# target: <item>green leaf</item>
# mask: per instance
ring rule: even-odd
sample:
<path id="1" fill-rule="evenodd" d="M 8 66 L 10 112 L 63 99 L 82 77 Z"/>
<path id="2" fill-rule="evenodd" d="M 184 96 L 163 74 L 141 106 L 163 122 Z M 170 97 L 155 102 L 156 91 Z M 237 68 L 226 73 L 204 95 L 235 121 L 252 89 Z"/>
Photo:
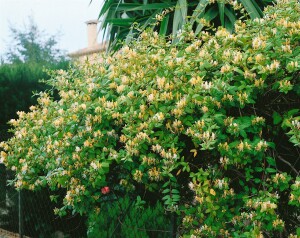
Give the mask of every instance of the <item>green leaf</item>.
<path id="1" fill-rule="evenodd" d="M 129 3 L 115 4 L 110 7 L 110 11 L 123 12 L 128 12 L 132 11 L 134 12 L 139 11 L 154 10 L 161 9 L 165 9 L 173 6 L 174 4 L 166 2 L 164 3 L 152 3 L 148 4 L 134 3 Z"/>
<path id="2" fill-rule="evenodd" d="M 229 8 L 225 6 L 225 13 L 226 17 L 230 20 L 225 21 L 225 27 L 228 31 L 232 33 L 234 29 L 234 25 L 236 20 L 236 17 L 233 10 L 231 9 L 227 9 Z"/>
<path id="3" fill-rule="evenodd" d="M 244 130 L 240 130 L 240 134 L 243 138 L 247 138 L 247 134 Z"/>
<path id="4" fill-rule="evenodd" d="M 282 126 L 283 129 L 285 129 L 289 127 L 291 127 L 291 123 L 289 119 L 284 119 L 281 126 Z"/>
<path id="5" fill-rule="evenodd" d="M 291 109 L 293 110 L 289 110 L 287 114 L 288 114 L 288 117 L 291 117 L 298 113 L 300 110 L 300 109 Z"/>
<path id="6" fill-rule="evenodd" d="M 50 200 L 53 202 L 57 203 L 57 199 L 60 197 L 57 195 L 50 195 Z"/>
<path id="7" fill-rule="evenodd" d="M 202 17 L 204 12 L 205 12 L 205 9 L 209 2 L 209 0 L 200 0 L 197 6 L 193 12 L 190 22 L 193 25 L 197 18 L 198 19 Z"/>
<path id="8" fill-rule="evenodd" d="M 253 169 L 257 172 L 262 172 L 263 168 L 261 167 L 256 167 Z"/>
<path id="9" fill-rule="evenodd" d="M 195 31 L 196 36 L 198 33 L 201 33 L 199 32 L 203 29 L 204 25 L 199 22 Z"/>
<path id="10" fill-rule="evenodd" d="M 225 7 L 225 13 L 228 18 L 230 21 L 233 26 L 236 20 L 236 17 L 233 11 L 227 7 Z"/>
<path id="11" fill-rule="evenodd" d="M 187 15 L 187 4 L 186 0 L 178 0 L 175 9 L 173 21 L 173 26 L 172 30 L 173 36 L 177 36 L 176 35 L 178 31 L 178 30 L 182 29 L 184 24 L 185 24 Z"/>
<path id="12" fill-rule="evenodd" d="M 219 15 L 222 27 L 223 26 L 225 26 L 225 4 L 222 0 L 222 2 L 218 2 L 219 11 Z"/>
<path id="13" fill-rule="evenodd" d="M 269 147 L 273 149 L 275 149 L 275 143 L 271 142 L 269 142 L 267 143 L 268 147 Z"/>
<path id="14" fill-rule="evenodd" d="M 162 200 L 169 200 L 170 199 L 170 195 L 167 195 L 163 197 Z"/>
<path id="15" fill-rule="evenodd" d="M 252 19 L 259 18 L 263 16 L 263 13 L 255 1 L 256 0 L 240 0 L 240 1 L 245 8 L 247 12 L 250 16 Z"/>
<path id="16" fill-rule="evenodd" d="M 162 35 L 166 35 L 168 28 L 169 21 L 170 15 L 166 15 L 161 23 L 160 28 L 159 34 Z"/>
<path id="17" fill-rule="evenodd" d="M 165 184 L 164 183 L 162 187 L 164 188 L 168 186 L 169 186 L 170 182 L 168 180 Z"/>
<path id="18" fill-rule="evenodd" d="M 266 168 L 266 172 L 269 173 L 275 173 L 278 171 L 276 169 L 272 168 Z"/>
<path id="19" fill-rule="evenodd" d="M 208 21 L 210 21 L 217 17 L 218 13 L 218 9 L 216 8 L 211 8 L 204 14 L 203 18 L 207 20 Z"/>
<path id="20" fill-rule="evenodd" d="M 274 158 L 270 157 L 265 158 L 267 159 L 268 164 L 272 166 L 276 166 L 276 162 Z"/>
<path id="21" fill-rule="evenodd" d="M 132 25 L 133 24 L 135 19 L 133 18 L 120 19 L 116 18 L 110 18 L 112 19 L 107 19 L 107 22 L 115 25 L 116 26 L 127 26 L 127 27 Z"/>
<path id="22" fill-rule="evenodd" d="M 282 116 L 281 118 L 280 114 L 275 111 L 273 114 L 273 123 L 274 125 L 278 125 L 282 120 Z"/>
<path id="23" fill-rule="evenodd" d="M 300 228 L 297 228 L 296 233 L 299 238 L 300 235 Z"/>
<path id="24" fill-rule="evenodd" d="M 259 178 L 255 178 L 254 181 L 257 185 L 258 184 L 262 182 L 261 181 Z"/>
<path id="25" fill-rule="evenodd" d="M 180 195 L 175 194 L 173 195 L 172 196 L 172 200 L 176 200 L 179 201 L 180 199 Z"/>
<path id="26" fill-rule="evenodd" d="M 109 166 L 109 163 L 105 162 L 102 162 L 101 165 L 101 167 L 106 168 L 110 167 Z"/>

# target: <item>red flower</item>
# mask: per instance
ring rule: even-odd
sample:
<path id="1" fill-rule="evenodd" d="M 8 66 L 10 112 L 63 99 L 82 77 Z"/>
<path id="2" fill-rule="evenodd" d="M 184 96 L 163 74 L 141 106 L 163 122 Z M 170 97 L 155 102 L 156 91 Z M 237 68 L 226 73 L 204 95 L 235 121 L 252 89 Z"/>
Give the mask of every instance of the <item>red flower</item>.
<path id="1" fill-rule="evenodd" d="M 108 194 L 110 191 L 110 189 L 107 185 L 105 188 L 104 186 L 101 190 L 102 194 Z"/>

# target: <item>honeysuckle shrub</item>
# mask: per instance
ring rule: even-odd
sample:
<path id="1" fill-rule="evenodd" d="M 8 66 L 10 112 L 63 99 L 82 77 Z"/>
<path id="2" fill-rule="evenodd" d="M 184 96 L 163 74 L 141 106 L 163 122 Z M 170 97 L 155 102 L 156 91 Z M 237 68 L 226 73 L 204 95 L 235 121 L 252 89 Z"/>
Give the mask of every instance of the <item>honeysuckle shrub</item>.
<path id="1" fill-rule="evenodd" d="M 101 204 L 107 203 L 121 196 L 140 196 L 150 204 L 159 199 L 164 202 L 165 210 L 177 214 L 182 221 L 177 230 L 178 237 L 297 237 L 299 222 L 299 134 L 300 106 L 299 99 L 300 39 L 299 2 L 294 0 L 285 1 L 279 0 L 275 6 L 266 8 L 264 18 L 236 23 L 234 35 L 221 28 L 213 32 L 202 32 L 196 36 L 188 27 L 177 36 L 180 40 L 175 44 L 149 30 L 142 33 L 139 39 L 110 56 L 104 56 L 103 61 L 92 65 L 88 63 L 74 67 L 67 71 L 58 71 L 48 83 L 60 94 L 60 100 L 53 100 L 51 93 L 41 93 L 36 106 L 32 106 L 29 113 L 19 112 L 19 119 L 10 121 L 15 136 L 2 144 L 1 161 L 16 172 L 15 187 L 34 190 L 46 185 L 53 189 L 65 189 L 64 206 L 55 210 L 59 214 L 64 214 L 69 209 L 90 216 L 101 215 Z"/>

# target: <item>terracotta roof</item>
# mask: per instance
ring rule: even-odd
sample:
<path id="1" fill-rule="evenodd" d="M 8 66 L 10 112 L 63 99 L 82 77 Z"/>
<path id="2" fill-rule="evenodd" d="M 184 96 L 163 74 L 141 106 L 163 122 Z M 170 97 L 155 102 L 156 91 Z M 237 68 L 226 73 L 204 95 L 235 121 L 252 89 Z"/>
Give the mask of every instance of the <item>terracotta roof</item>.
<path id="1" fill-rule="evenodd" d="M 92 54 L 102 52 L 106 50 L 106 45 L 107 47 L 106 43 L 101 43 L 103 44 L 98 44 L 92 47 L 90 47 L 84 48 L 74 52 L 69 53 L 68 56 L 72 57 L 70 58 L 74 58 L 78 57 Z"/>

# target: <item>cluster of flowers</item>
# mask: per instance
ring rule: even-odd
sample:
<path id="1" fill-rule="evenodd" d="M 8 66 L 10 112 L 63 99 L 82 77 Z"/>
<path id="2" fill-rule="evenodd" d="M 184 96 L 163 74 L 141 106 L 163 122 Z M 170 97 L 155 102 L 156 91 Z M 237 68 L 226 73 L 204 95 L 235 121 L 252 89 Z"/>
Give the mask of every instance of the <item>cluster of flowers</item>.
<path id="1" fill-rule="evenodd" d="M 55 101 L 48 93 L 41 93 L 37 105 L 32 107 L 28 113 L 19 112 L 19 120 L 12 120 L 14 137 L 1 145 L 0 161 L 16 172 L 15 186 L 19 188 L 35 189 L 47 185 L 54 189 L 62 187 L 67 189 L 63 209 L 71 207 L 76 211 L 86 213 L 99 207 L 112 190 L 124 186 L 133 191 L 138 184 L 160 193 L 162 185 L 171 179 L 186 199 L 169 204 L 183 217 L 183 233 L 195 237 L 211 237 L 217 234 L 226 237 L 261 237 L 264 232 L 276 236 L 284 226 L 284 221 L 280 219 L 277 210 L 279 199 L 276 194 L 278 181 L 283 179 L 281 175 L 271 176 L 277 168 L 267 159 L 273 146 L 264 135 L 268 115 L 255 108 L 256 99 L 267 91 L 288 94 L 296 83 L 292 76 L 299 71 L 299 42 L 300 24 L 299 20 L 300 6 L 296 0 L 278 2 L 277 6 L 267 9 L 265 19 L 238 23 L 235 27 L 236 32 L 232 34 L 222 28 L 213 33 L 201 32 L 197 37 L 190 31 L 181 32 L 182 41 L 173 44 L 152 30 L 145 31 L 137 41 L 110 56 L 103 56 L 103 62 L 92 65 L 88 63 L 76 66 L 68 71 L 59 71 L 49 84 L 58 90 L 60 99 Z M 292 178 L 295 183 L 291 187 L 290 205 L 299 205 L 299 182 Z M 292 133 L 299 133 L 299 121 L 292 121 Z M 187 195 L 189 191 L 194 194 L 192 199 Z M 285 190 L 290 189 L 288 182 Z M 170 191 L 175 191 L 171 186 Z"/>

